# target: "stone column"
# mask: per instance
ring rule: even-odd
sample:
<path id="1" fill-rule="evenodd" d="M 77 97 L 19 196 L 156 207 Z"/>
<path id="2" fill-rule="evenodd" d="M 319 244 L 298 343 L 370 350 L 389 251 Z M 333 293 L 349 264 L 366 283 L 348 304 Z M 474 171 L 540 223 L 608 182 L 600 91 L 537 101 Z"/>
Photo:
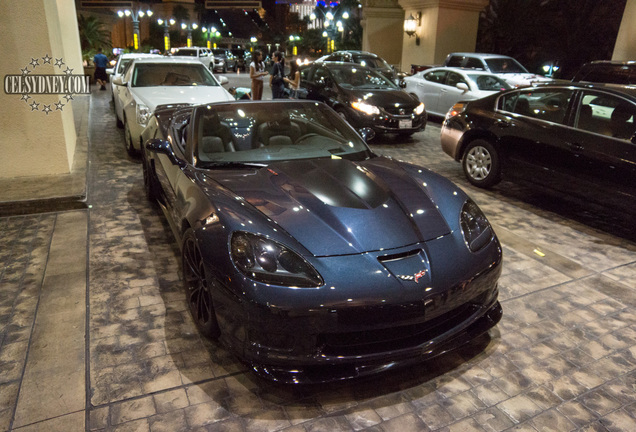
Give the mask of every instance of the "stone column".
<path id="1" fill-rule="evenodd" d="M 0 95 L 0 178 L 10 178 L 26 176 L 43 176 L 69 173 L 73 162 L 77 137 L 71 103 L 57 94 L 20 95 L 6 93 L 6 75 L 63 75 L 68 67 L 72 74 L 83 74 L 74 0 L 31 0 L 27 3 L 22 0 L 7 0 L 2 2 L 3 11 L 0 15 L 0 59 L 0 77 L 3 81 L 4 91 Z"/>
<path id="2" fill-rule="evenodd" d="M 400 65 L 402 53 L 403 31 L 404 11 L 399 5 L 397 0 L 362 0 L 362 18 L 363 34 L 362 49 L 377 54 L 389 63 L 393 65 Z"/>
<path id="3" fill-rule="evenodd" d="M 448 53 L 461 51 L 474 52 L 476 44 L 479 14 L 488 4 L 490 0 L 398 0 L 399 5 L 405 10 L 405 17 L 421 15 L 420 25 L 417 30 L 420 43 L 416 44 L 416 37 L 410 37 L 402 31 L 403 38 L 402 57 L 402 70 L 409 71 L 412 64 L 425 65 L 440 65 L 444 60 Z"/>
<path id="4" fill-rule="evenodd" d="M 614 49 L 612 60 L 617 60 L 621 61 L 630 60 L 636 60 L 636 0 L 627 0 L 626 4 Z"/>

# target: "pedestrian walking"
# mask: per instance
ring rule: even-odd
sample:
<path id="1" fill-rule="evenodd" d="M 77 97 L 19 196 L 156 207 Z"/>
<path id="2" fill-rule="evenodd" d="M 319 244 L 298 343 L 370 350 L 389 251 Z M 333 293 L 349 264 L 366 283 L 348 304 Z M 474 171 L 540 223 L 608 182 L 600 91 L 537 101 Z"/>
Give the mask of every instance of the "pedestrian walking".
<path id="1" fill-rule="evenodd" d="M 101 86 L 99 90 L 106 90 L 105 84 L 108 82 L 108 76 L 106 70 L 109 61 L 107 56 L 102 53 L 102 49 L 100 46 L 97 53 L 94 57 L 93 62 L 95 66 L 94 79 L 97 84 Z"/>

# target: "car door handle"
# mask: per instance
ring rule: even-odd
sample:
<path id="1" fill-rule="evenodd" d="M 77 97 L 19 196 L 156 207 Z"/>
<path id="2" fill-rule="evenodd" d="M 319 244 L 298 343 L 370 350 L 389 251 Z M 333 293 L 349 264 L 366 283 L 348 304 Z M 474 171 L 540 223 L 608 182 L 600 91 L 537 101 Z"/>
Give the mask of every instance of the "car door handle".
<path id="1" fill-rule="evenodd" d="M 498 120 L 494 125 L 500 128 L 506 128 L 514 125 L 509 122 L 504 120 Z"/>
<path id="2" fill-rule="evenodd" d="M 568 142 L 566 143 L 569 149 L 574 152 L 581 152 L 584 148 L 581 144 L 577 143 L 574 143 Z"/>

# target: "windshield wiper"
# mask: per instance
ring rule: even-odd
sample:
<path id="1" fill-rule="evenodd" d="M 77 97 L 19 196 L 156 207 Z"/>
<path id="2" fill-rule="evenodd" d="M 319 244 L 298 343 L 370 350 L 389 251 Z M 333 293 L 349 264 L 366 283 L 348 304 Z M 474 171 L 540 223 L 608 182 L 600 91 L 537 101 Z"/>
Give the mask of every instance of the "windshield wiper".
<path id="1" fill-rule="evenodd" d="M 242 168 L 246 167 L 253 168 L 260 168 L 268 166 L 264 163 L 247 162 L 227 161 L 207 161 L 203 163 L 203 167 L 208 168 Z"/>

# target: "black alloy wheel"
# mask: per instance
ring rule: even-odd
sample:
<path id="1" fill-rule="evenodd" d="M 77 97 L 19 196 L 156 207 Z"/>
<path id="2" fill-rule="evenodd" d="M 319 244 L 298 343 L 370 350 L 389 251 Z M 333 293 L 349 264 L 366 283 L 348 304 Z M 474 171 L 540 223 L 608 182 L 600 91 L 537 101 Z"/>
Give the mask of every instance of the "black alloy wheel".
<path id="1" fill-rule="evenodd" d="M 149 163 L 144 155 L 142 163 L 143 176 L 144 182 L 144 187 L 147 198 L 151 203 L 155 204 L 159 199 L 159 195 L 157 186 L 156 181 L 150 167 L 149 168 Z"/>
<path id="2" fill-rule="evenodd" d="M 501 181 L 501 172 L 500 159 L 496 148 L 488 141 L 481 139 L 476 139 L 468 144 L 464 152 L 462 163 L 463 170 L 469 182 L 476 186 L 484 188 L 488 188 L 493 186 Z"/>
<path id="3" fill-rule="evenodd" d="M 188 229 L 184 235 L 182 251 L 182 260 L 183 276 L 186 294 L 186 299 L 192 316 L 201 333 L 208 338 L 215 339 L 219 337 L 220 331 L 216 317 L 212 299 L 212 295 L 211 291 L 214 287 L 213 279 L 207 275 L 202 255 L 198 246 L 196 238 L 192 229 Z"/>

